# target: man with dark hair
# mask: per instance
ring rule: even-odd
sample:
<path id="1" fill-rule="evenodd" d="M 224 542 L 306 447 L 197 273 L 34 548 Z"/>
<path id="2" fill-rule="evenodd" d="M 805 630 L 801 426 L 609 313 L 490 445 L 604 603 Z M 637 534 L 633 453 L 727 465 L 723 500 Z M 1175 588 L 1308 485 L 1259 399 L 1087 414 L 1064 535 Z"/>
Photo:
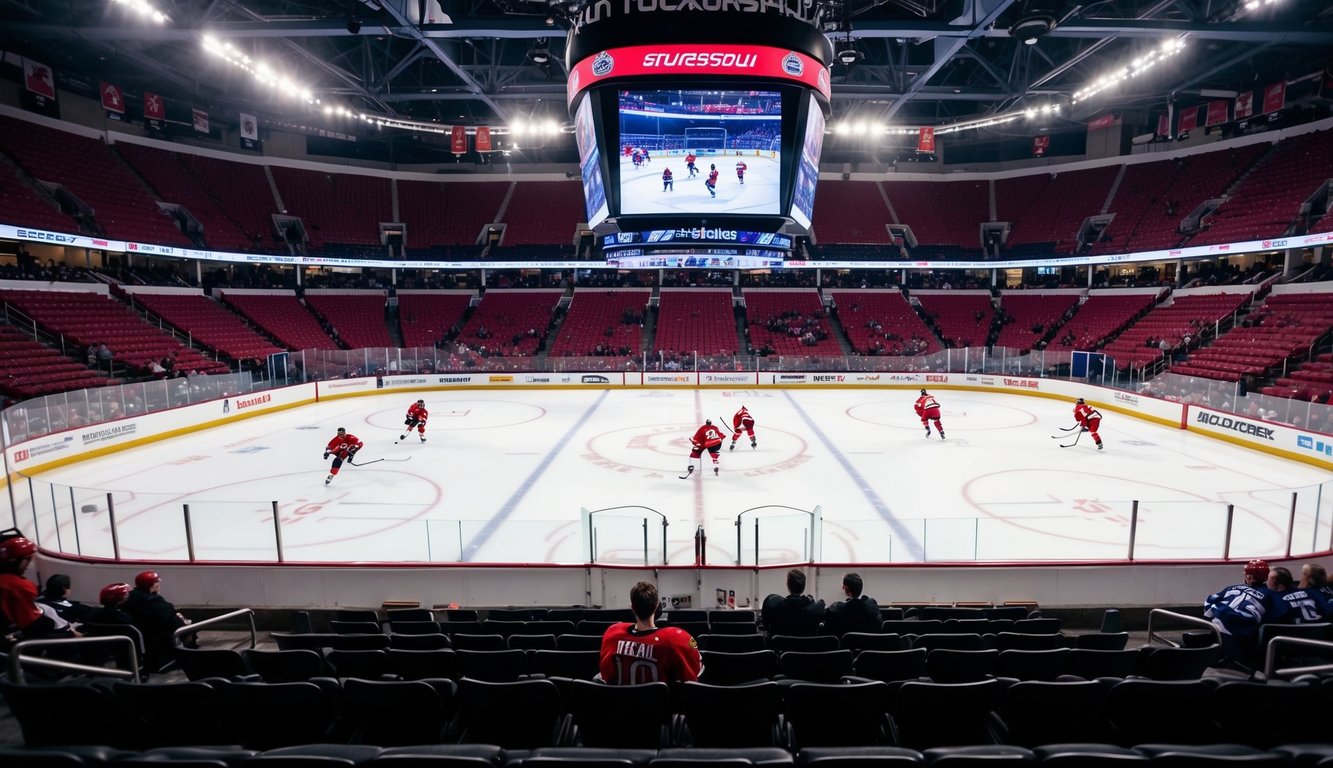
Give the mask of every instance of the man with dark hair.
<path id="1" fill-rule="evenodd" d="M 696 681 L 702 669 L 701 657 L 695 639 L 684 630 L 674 627 L 656 628 L 655 617 L 658 607 L 658 590 L 651 582 L 640 581 L 631 589 L 630 599 L 635 621 L 614 624 L 604 634 L 600 656 L 600 673 L 604 683 L 624 685 L 657 682 Z"/>
<path id="2" fill-rule="evenodd" d="M 94 608 L 80 602 L 70 600 L 68 596 L 71 590 L 72 582 L 70 576 L 63 574 L 54 574 L 47 579 L 43 594 L 37 598 L 37 602 L 43 604 L 51 606 L 62 619 L 76 623 L 83 620 Z"/>
<path id="3" fill-rule="evenodd" d="M 761 615 L 767 635 L 813 636 L 817 633 L 819 626 L 825 615 L 825 606 L 822 600 L 817 601 L 809 595 L 805 595 L 806 577 L 802 570 L 793 568 L 788 572 L 786 580 L 788 595 L 769 594 L 763 601 Z"/>
<path id="4" fill-rule="evenodd" d="M 842 587 L 847 600 L 834 603 L 828 606 L 824 629 L 827 634 L 840 636 L 848 632 L 879 632 L 882 624 L 882 619 L 877 602 L 872 598 L 862 595 L 863 582 L 859 574 L 852 572 L 843 576 Z"/>

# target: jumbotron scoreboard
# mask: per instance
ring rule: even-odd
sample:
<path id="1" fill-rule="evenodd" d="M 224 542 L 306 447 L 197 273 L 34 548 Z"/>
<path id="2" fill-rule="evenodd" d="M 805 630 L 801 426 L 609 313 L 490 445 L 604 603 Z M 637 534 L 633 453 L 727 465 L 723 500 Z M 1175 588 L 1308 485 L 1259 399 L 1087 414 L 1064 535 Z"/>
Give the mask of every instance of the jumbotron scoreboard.
<path id="1" fill-rule="evenodd" d="M 831 47 L 818 26 L 817 5 L 801 0 L 595 0 L 586 4 L 568 35 L 568 107 L 574 119 L 588 222 L 600 237 L 606 256 L 625 268 L 675 266 L 750 268 L 779 265 L 797 235 L 809 232 L 829 102 Z"/>

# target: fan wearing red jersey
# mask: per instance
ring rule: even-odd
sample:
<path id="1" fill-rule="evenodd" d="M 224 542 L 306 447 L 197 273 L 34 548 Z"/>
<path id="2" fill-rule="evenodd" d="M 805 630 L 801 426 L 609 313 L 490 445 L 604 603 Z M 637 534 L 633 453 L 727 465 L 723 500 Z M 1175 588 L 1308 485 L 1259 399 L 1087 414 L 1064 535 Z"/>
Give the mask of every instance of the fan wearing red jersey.
<path id="1" fill-rule="evenodd" d="M 657 587 L 651 583 L 641 580 L 630 590 L 630 599 L 635 621 L 617 623 L 607 629 L 603 636 L 599 663 L 601 679 L 607 684 L 628 685 L 658 682 L 676 683 L 697 680 L 702 670 L 701 656 L 695 639 L 685 630 L 674 627 L 657 628 L 654 621 L 659 602 Z"/>
<path id="2" fill-rule="evenodd" d="M 1098 450 L 1103 450 L 1104 446 L 1098 432 L 1102 416 L 1096 409 L 1086 404 L 1084 398 L 1078 398 L 1074 410 L 1074 418 L 1083 431 L 1090 432 Z"/>
<path id="3" fill-rule="evenodd" d="M 409 407 L 405 419 L 406 432 L 400 435 L 399 442 L 404 441 L 415 427 L 418 431 L 421 442 L 426 443 L 425 430 L 428 414 L 424 400 L 420 399 Z"/>
<path id="4" fill-rule="evenodd" d="M 925 428 L 925 434 L 928 439 L 931 434 L 929 422 L 933 421 L 941 439 L 945 439 L 945 434 L 940 419 L 940 406 L 934 397 L 924 389 L 920 389 L 920 395 L 915 404 L 915 410 Z"/>
<path id="5" fill-rule="evenodd" d="M 748 435 L 752 449 L 757 447 L 757 443 L 754 431 L 754 419 L 743 404 L 732 418 L 733 432 L 729 450 L 734 450 L 737 441 L 743 431 Z"/>
<path id="6" fill-rule="evenodd" d="M 686 474 L 679 478 L 684 479 L 690 477 L 695 469 L 693 460 L 701 457 L 703 451 L 707 450 L 711 456 L 715 475 L 719 475 L 719 455 L 724 436 L 711 420 L 706 420 L 705 424 L 698 428 L 691 439 L 691 462 L 688 466 Z"/>
<path id="7" fill-rule="evenodd" d="M 331 455 L 334 457 L 330 472 L 325 481 L 325 485 L 329 485 L 338 473 L 344 461 L 350 460 L 363 447 L 363 443 L 355 436 L 347 432 L 345 428 L 339 427 L 335 436 L 327 445 L 324 451 L 323 457 L 326 461 Z"/>

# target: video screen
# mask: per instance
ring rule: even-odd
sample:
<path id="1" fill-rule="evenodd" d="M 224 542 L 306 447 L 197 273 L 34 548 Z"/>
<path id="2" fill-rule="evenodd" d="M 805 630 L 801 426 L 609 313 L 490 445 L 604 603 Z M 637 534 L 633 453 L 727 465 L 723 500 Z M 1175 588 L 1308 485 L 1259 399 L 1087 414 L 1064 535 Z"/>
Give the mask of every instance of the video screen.
<path id="1" fill-rule="evenodd" d="M 662 214 L 780 215 L 782 97 L 778 91 L 643 90 L 619 92 L 619 173 L 620 215 Z"/>
<path id="2" fill-rule="evenodd" d="M 579 151 L 581 171 L 588 225 L 594 227 L 606 218 L 609 212 L 606 193 L 600 166 L 600 152 L 597 145 L 594 123 L 592 117 L 592 98 L 585 98 L 577 111 L 575 118 L 576 139 Z"/>
<path id="3" fill-rule="evenodd" d="M 790 217 L 805 229 L 810 230 L 816 188 L 818 180 L 818 171 L 825 126 L 825 119 L 819 103 L 811 95 L 801 154 L 799 159 Z"/>

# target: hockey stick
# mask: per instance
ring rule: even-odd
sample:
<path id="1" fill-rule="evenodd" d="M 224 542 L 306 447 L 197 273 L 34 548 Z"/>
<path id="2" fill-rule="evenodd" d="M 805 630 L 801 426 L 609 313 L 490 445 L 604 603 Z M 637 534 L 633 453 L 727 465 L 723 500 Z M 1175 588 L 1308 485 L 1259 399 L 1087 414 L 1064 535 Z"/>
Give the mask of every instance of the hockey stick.
<path id="1" fill-rule="evenodd" d="M 399 459 L 381 458 L 357 464 L 349 458 L 346 462 L 352 466 L 361 467 L 380 462 L 396 462 L 394 463 L 410 461 L 411 457 L 408 457 Z"/>
<path id="2" fill-rule="evenodd" d="M 1068 444 L 1059 444 L 1059 447 L 1063 448 L 1072 447 L 1076 445 L 1084 432 L 1083 429 L 1076 434 L 1074 441 Z"/>
<path id="3" fill-rule="evenodd" d="M 724 418 L 720 419 L 719 423 L 728 434 L 733 434 L 734 430 L 727 426 L 728 421 Z"/>
<path id="4" fill-rule="evenodd" d="M 1081 425 L 1076 425 L 1067 428 L 1061 427 L 1057 428 L 1066 433 L 1076 430 L 1081 429 Z M 1066 434 L 1062 435 L 1052 435 L 1051 438 L 1054 439 L 1064 439 L 1069 435 Z"/>
<path id="5" fill-rule="evenodd" d="M 693 467 L 690 467 L 685 475 L 678 476 L 678 479 L 687 479 L 693 475 L 694 469 Z"/>

